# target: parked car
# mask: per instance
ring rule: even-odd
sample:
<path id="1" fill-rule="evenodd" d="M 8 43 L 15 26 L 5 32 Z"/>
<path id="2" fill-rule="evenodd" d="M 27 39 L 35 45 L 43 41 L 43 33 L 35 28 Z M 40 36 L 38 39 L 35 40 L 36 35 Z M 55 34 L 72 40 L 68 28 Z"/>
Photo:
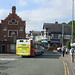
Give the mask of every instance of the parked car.
<path id="1" fill-rule="evenodd" d="M 57 50 L 57 51 L 61 52 L 59 51 L 62 51 L 62 47 L 58 47 Z"/>
<path id="2" fill-rule="evenodd" d="M 43 47 L 39 46 L 40 47 L 35 48 L 35 55 L 42 55 L 44 52 Z"/>

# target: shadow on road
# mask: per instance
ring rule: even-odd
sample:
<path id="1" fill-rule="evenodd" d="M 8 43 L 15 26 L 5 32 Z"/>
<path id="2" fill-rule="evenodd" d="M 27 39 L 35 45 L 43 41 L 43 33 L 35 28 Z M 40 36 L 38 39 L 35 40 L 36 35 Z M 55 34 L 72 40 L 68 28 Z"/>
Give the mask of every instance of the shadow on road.
<path id="1" fill-rule="evenodd" d="M 39 55 L 41 56 L 36 56 L 33 58 L 49 58 L 52 59 L 50 58 L 54 59 L 58 59 L 56 58 L 60 59 L 58 58 L 62 56 L 60 55 Z"/>
<path id="2" fill-rule="evenodd" d="M 42 55 L 32 56 L 22 57 L 25 58 L 45 58 L 52 59 L 50 58 L 55 59 L 59 59 L 61 57 L 61 53 L 57 52 L 49 51 L 45 51 Z"/>

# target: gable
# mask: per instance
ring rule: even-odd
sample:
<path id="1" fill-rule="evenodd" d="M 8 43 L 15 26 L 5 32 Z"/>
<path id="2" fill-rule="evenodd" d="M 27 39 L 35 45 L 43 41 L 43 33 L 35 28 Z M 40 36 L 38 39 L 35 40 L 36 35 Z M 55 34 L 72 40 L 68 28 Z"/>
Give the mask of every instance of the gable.
<path id="1" fill-rule="evenodd" d="M 19 23 L 21 23 L 25 24 L 25 21 L 21 21 L 23 20 L 16 14 L 16 7 L 14 5 L 12 8 L 12 13 L 8 13 L 10 14 L 3 20 L 1 20 L 1 24 L 2 23 L 6 22 L 6 24 L 15 25 Z"/>

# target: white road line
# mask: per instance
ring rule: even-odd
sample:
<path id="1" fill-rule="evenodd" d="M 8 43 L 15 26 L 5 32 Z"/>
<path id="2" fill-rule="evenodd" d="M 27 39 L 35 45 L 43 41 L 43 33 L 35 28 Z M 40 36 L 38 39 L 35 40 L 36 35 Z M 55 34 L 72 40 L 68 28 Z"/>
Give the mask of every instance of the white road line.
<path id="1" fill-rule="evenodd" d="M 10 60 L 8 61 L 18 60 L 15 58 L 0 58 L 0 60 Z"/>

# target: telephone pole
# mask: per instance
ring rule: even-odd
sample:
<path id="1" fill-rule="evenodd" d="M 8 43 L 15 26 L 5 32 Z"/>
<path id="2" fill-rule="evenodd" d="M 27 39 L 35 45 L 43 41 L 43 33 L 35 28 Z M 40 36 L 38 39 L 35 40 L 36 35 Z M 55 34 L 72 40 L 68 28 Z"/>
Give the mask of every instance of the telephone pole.
<path id="1" fill-rule="evenodd" d="M 73 25 L 74 13 L 74 0 L 72 0 L 72 26 L 71 37 L 71 45 L 73 42 Z"/>

